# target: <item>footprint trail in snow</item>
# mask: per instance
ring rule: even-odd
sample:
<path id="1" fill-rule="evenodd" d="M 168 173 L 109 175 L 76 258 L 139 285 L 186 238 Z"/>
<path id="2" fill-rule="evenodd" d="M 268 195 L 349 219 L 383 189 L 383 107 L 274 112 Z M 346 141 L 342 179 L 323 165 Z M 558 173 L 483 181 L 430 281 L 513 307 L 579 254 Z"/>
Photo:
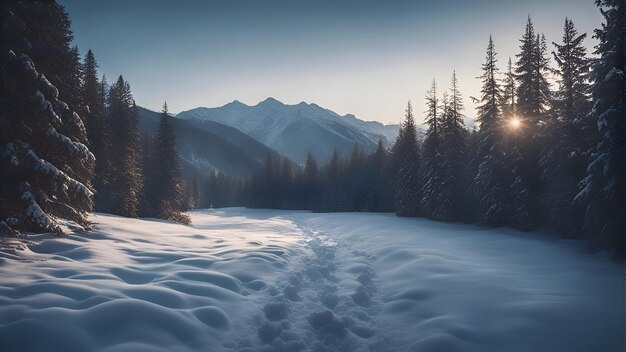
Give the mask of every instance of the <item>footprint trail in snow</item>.
<path id="1" fill-rule="evenodd" d="M 380 322 L 377 316 L 382 307 L 377 296 L 376 273 L 370 265 L 366 254 L 355 251 L 318 231 L 302 228 L 307 255 L 299 260 L 293 270 L 258 295 L 258 300 L 264 300 L 262 311 L 251 319 L 252 328 L 243 329 L 246 337 L 230 340 L 224 344 L 224 349 L 242 352 L 248 351 L 390 351 L 389 343 L 376 327 Z"/>

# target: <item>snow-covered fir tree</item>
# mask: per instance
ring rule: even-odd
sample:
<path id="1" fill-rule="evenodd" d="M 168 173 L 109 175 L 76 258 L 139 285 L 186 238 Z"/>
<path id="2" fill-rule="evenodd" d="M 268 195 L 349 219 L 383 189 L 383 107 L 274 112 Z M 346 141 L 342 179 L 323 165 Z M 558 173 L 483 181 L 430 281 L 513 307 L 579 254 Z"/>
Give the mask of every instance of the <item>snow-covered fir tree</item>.
<path id="1" fill-rule="evenodd" d="M 576 199 L 585 203 L 585 217 L 584 230 L 586 234 L 596 245 L 613 249 L 619 256 L 624 257 L 624 174 L 624 151 L 625 115 L 625 58 L 624 54 L 625 37 L 626 5 L 623 0 L 596 0 L 606 21 L 601 28 L 596 30 L 595 36 L 599 41 L 595 52 L 600 58 L 593 64 L 592 77 L 594 85 L 592 89 L 593 106 L 589 117 L 597 125 L 600 140 L 590 149 L 590 159 L 586 174 L 581 184 L 582 188 Z"/>
<path id="2" fill-rule="evenodd" d="M 555 72 L 557 77 L 558 88 L 555 92 L 553 100 L 552 118 L 545 124 L 545 139 L 540 164 L 542 171 L 543 190 L 541 198 L 544 217 L 548 224 L 570 236 L 577 233 L 581 227 L 582 209 L 573 200 L 578 191 L 578 183 L 583 177 L 586 167 L 586 153 L 595 134 L 584 128 L 584 123 L 590 108 L 590 85 L 589 80 L 590 60 L 586 55 L 586 50 L 583 44 L 586 34 L 578 34 L 572 21 L 565 18 L 564 32 L 561 44 L 554 43 L 556 50 L 553 55 L 557 65 Z"/>
<path id="3" fill-rule="evenodd" d="M 86 145 L 87 135 L 81 118 L 60 98 L 63 94 L 51 80 L 67 89 L 76 90 L 80 88 L 71 76 L 71 71 L 66 60 L 71 60 L 69 21 L 63 7 L 53 2 L 11 2 L 3 5 L 4 14 L 3 23 L 2 63 L 1 72 L 3 93 L 0 97 L 0 176 L 2 182 L 0 189 L 0 231 L 14 234 L 18 230 L 64 232 L 72 223 L 82 227 L 88 224 L 86 217 L 92 206 L 91 182 L 95 158 Z M 37 58 L 42 64 L 37 66 L 32 58 Z"/>

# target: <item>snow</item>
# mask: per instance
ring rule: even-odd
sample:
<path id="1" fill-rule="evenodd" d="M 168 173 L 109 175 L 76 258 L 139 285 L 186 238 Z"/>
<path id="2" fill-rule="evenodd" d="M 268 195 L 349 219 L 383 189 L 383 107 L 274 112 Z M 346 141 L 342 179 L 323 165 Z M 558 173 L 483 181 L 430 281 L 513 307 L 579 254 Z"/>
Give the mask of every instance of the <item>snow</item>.
<path id="1" fill-rule="evenodd" d="M 181 112 L 177 116 L 184 119 L 209 120 L 227 125 L 243 132 L 289 157 L 292 150 L 284 145 L 284 139 L 288 138 L 303 125 L 308 131 L 321 130 L 333 135 L 339 140 L 350 145 L 357 143 L 363 146 L 375 146 L 382 135 L 385 143 L 389 144 L 395 140 L 398 130 L 398 125 L 384 125 L 378 122 L 358 120 L 353 114 L 343 116 L 314 104 L 301 103 L 293 105 L 284 104 L 274 98 L 269 98 L 253 106 L 249 106 L 236 101 L 217 108 L 207 108 L 203 107 Z M 308 149 L 315 151 L 315 146 L 311 145 Z M 311 126 L 316 126 L 313 130 Z"/>
<path id="2" fill-rule="evenodd" d="M 45 160 L 40 158 L 30 147 L 27 143 L 19 142 L 19 145 L 24 151 L 34 165 L 35 170 L 44 174 L 51 176 L 53 181 L 57 181 L 60 182 L 60 187 L 67 188 L 67 182 L 73 188 L 71 189 L 86 198 L 93 196 L 93 193 L 82 183 L 72 178 L 62 171 L 57 168 L 52 164 Z M 76 147 L 78 151 L 82 151 L 79 146 L 85 147 L 81 144 L 76 142 L 69 141 L 71 145 Z M 87 152 L 93 159 L 93 154 L 87 150 Z"/>
<path id="3" fill-rule="evenodd" d="M 63 146 L 66 150 L 74 156 L 92 161 L 95 161 L 95 157 L 89 150 L 87 146 L 79 142 L 75 142 L 66 136 L 57 132 L 57 130 L 53 127 L 49 127 L 46 134 L 53 139 L 58 143 Z"/>
<path id="4" fill-rule="evenodd" d="M 230 208 L 191 211 L 192 227 L 151 219 L 131 219 L 102 214 L 93 215 L 94 232 L 60 238 L 47 235 L 31 235 L 29 248 L 21 252 L 0 252 L 0 350 L 28 351 L 100 350 L 105 351 L 454 351 L 623 351 L 623 267 L 598 254 L 585 253 L 578 242 L 553 239 L 544 235 L 396 217 L 390 214 L 345 213 L 329 214 Z"/>
<path id="5" fill-rule="evenodd" d="M 58 89 L 46 78 L 44 74 L 40 74 L 40 82 L 42 86 L 42 87 L 52 99 L 58 99 L 59 93 Z"/>
<path id="6" fill-rule="evenodd" d="M 39 225 L 43 228 L 50 228 L 55 224 L 41 208 L 33 195 L 29 190 L 22 191 L 21 199 L 27 204 L 25 213 L 28 219 L 32 222 Z M 23 189 L 29 189 L 29 186 L 27 184 L 23 184 Z"/>

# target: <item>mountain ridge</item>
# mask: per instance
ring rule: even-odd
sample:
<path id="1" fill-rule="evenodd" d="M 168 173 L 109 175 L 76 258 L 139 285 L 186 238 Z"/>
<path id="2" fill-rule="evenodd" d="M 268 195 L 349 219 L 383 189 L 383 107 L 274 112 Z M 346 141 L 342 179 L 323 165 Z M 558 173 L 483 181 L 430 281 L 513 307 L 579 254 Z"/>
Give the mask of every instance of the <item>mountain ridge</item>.
<path id="1" fill-rule="evenodd" d="M 313 103 L 301 102 L 297 104 L 285 104 L 270 96 L 255 105 L 248 105 L 236 100 L 219 107 L 210 108 L 206 107 L 201 107 L 179 112 L 176 117 L 183 119 L 200 121 L 204 120 L 213 121 L 233 127 L 247 134 L 269 147 L 299 163 L 304 162 L 309 151 L 322 163 L 330 159 L 335 148 L 343 155 L 347 153 L 357 144 L 367 152 L 374 150 L 380 138 L 386 146 L 391 146 L 397 135 L 398 125 L 385 125 L 377 121 L 364 121 L 351 114 L 342 115 Z"/>
<path id="2" fill-rule="evenodd" d="M 176 136 L 177 148 L 181 156 L 184 172 L 188 173 L 199 171 L 203 173 L 218 171 L 240 176 L 249 176 L 261 170 L 267 156 L 272 154 L 277 157 L 278 153 L 252 138 L 236 129 L 225 125 L 210 121 L 196 121 L 184 120 L 173 116 L 171 120 Z M 142 132 L 156 133 L 161 114 L 143 107 L 138 107 L 139 117 L 139 127 Z"/>

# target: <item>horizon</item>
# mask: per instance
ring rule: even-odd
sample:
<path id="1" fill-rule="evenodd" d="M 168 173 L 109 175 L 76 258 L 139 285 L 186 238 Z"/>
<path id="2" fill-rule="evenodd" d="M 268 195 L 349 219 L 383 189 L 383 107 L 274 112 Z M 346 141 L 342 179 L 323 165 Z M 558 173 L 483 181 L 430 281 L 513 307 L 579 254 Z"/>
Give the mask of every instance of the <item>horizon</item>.
<path id="1" fill-rule="evenodd" d="M 173 113 L 200 107 L 219 107 L 236 100 L 251 106 L 270 96 L 290 106 L 302 101 L 316 104 L 343 116 L 351 114 L 362 120 L 396 124 L 403 118 L 407 100 L 413 104 L 417 122 L 421 122 L 425 110 L 424 95 L 434 77 L 441 92 L 449 87 L 452 71 L 456 70 L 465 105 L 464 115 L 474 118 L 476 105 L 469 97 L 478 97 L 480 68 L 489 35 L 493 33 L 500 71 L 504 69 L 509 56 L 515 61 L 527 16 L 531 16 L 537 32 L 546 34 L 550 52 L 561 39 L 564 17 L 572 19 L 579 33 L 588 33 L 584 43 L 590 55 L 596 42 L 592 32 L 602 24 L 600 13 L 591 0 L 565 1 L 481 2 L 472 4 L 451 0 L 442 1 L 435 4 L 402 0 L 389 4 L 347 1 L 336 4 L 325 1 L 314 4 L 276 0 L 263 5 L 243 0 L 232 3 L 187 1 L 176 5 L 157 1 L 89 3 L 75 0 L 61 0 L 71 17 L 75 43 L 83 56 L 91 48 L 99 65 L 99 73 L 111 79 L 121 74 L 129 81 L 137 104 L 158 112 L 165 100 Z"/>

